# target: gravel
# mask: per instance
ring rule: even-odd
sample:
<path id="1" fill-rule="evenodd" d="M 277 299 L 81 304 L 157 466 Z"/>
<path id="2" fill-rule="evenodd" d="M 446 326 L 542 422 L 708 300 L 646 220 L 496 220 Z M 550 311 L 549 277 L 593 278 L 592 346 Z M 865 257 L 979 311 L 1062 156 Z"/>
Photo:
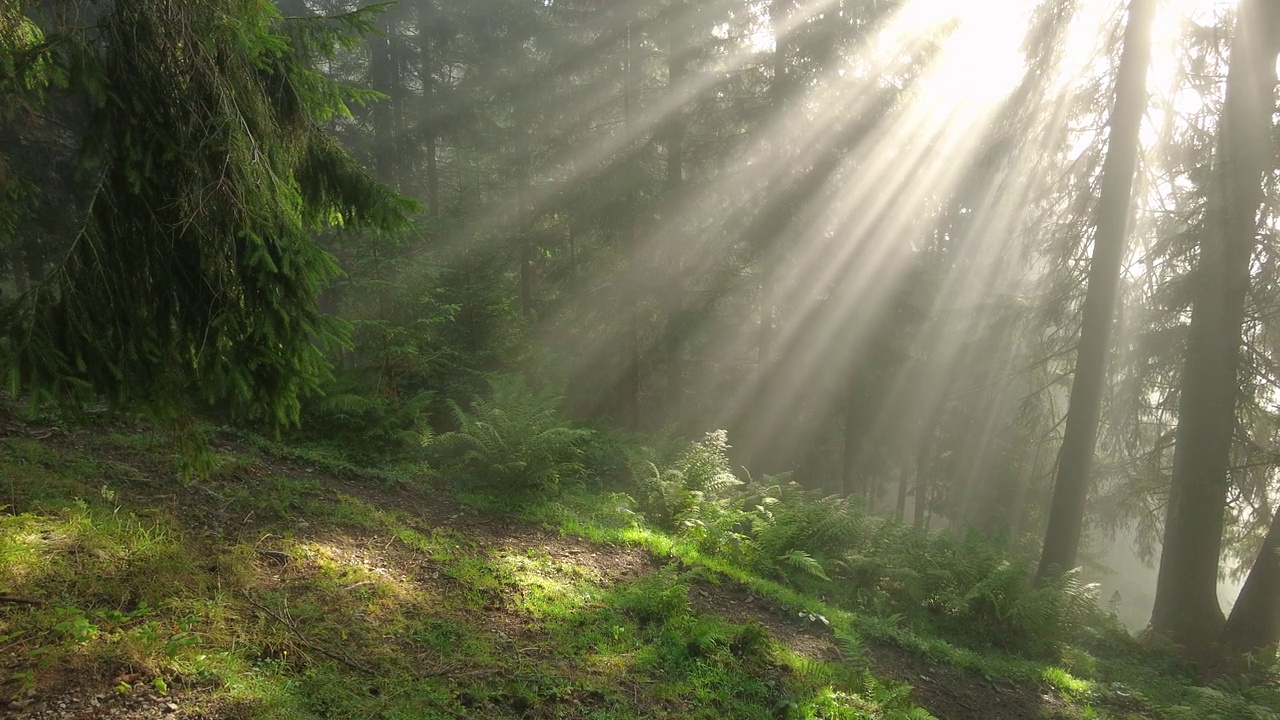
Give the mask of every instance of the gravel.
<path id="1" fill-rule="evenodd" d="M 96 720 L 101 719 L 138 720 L 187 720 L 204 715 L 188 713 L 178 698 L 158 695 L 141 685 L 131 692 L 123 693 L 114 691 L 96 692 L 90 689 L 74 689 L 49 696 L 43 696 L 31 690 L 18 699 L 0 704 L 0 717 L 16 720 Z"/>

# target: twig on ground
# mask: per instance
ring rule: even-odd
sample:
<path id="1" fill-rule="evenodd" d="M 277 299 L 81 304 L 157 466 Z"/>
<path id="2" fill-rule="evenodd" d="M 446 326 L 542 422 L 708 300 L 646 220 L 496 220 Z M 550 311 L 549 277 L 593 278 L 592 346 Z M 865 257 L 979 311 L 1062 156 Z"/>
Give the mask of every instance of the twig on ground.
<path id="1" fill-rule="evenodd" d="M 280 623 L 296 637 L 302 646 L 338 662 L 353 670 L 372 676 L 378 675 L 375 671 L 340 653 L 328 649 L 316 644 L 310 640 L 292 623 L 267 606 L 258 601 L 247 590 L 241 591 L 247 601 Z"/>

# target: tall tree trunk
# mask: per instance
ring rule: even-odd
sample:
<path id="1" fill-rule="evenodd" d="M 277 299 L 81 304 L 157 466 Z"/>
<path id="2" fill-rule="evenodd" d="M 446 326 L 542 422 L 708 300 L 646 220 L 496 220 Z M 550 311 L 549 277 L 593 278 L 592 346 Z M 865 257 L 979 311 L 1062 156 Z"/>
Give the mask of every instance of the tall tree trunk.
<path id="1" fill-rule="evenodd" d="M 872 489 L 863 466 L 865 458 L 864 453 L 868 445 L 868 439 L 875 417 L 873 405 L 868 389 L 857 379 L 855 367 L 855 376 L 851 381 L 845 402 L 843 417 L 844 435 L 842 465 L 842 491 L 844 495 L 860 495 L 867 498 L 871 497 Z"/>
<path id="2" fill-rule="evenodd" d="M 1280 512 L 1275 512 L 1262 547 L 1253 565 L 1223 630 L 1221 641 L 1224 646 L 1239 652 L 1253 652 L 1269 648 L 1273 653 L 1280 640 Z"/>
<path id="3" fill-rule="evenodd" d="M 927 529 L 927 518 L 926 514 L 931 490 L 932 468 L 932 448 L 936 441 L 926 434 L 919 443 L 916 465 L 916 474 L 915 493 L 913 505 L 913 526 L 918 529 Z"/>
<path id="4" fill-rule="evenodd" d="M 904 521 L 905 515 L 906 502 L 909 490 L 911 473 L 909 463 L 904 455 L 901 462 L 895 509 L 895 519 L 900 523 Z"/>
<path id="5" fill-rule="evenodd" d="M 434 218 L 440 215 L 440 197 L 438 159 L 438 129 L 435 122 L 437 103 L 435 73 L 439 50 L 436 46 L 442 44 L 443 34 L 438 26 L 433 0 L 419 0 L 417 20 L 421 71 L 422 95 L 421 124 L 424 129 L 424 139 L 427 209 Z"/>
<path id="6" fill-rule="evenodd" d="M 1081 333 L 1062 446 L 1060 451 L 1045 541 L 1037 575 L 1039 579 L 1074 568 L 1076 564 L 1105 385 L 1111 342 L 1111 335 L 1131 213 L 1133 184 L 1137 160 L 1140 127 L 1147 103 L 1146 80 L 1151 54 L 1151 26 L 1156 6 L 1155 0 L 1131 0 L 1115 92 L 1115 99 L 1101 183 L 1097 224 L 1083 309 Z"/>
<path id="7" fill-rule="evenodd" d="M 391 26 L 383 17 L 379 22 L 380 32 L 371 34 L 369 41 L 371 55 L 369 69 L 371 83 L 374 89 L 393 98 L 375 103 L 372 108 L 374 136 L 374 145 L 372 150 L 374 173 L 379 181 L 394 185 L 397 178 L 396 104 L 394 100 L 398 95 L 398 75 L 390 41 Z"/>
<path id="8" fill-rule="evenodd" d="M 640 424 L 640 397 L 643 381 L 641 325 L 642 327 L 643 284 L 638 282 L 630 291 L 630 304 L 625 332 L 626 355 L 621 386 L 621 414 L 625 426 L 633 430 L 638 429 Z M 624 32 L 623 131 L 630 142 L 633 122 L 633 97 L 635 93 L 635 53 L 634 30 L 629 23 Z M 624 231 L 630 236 L 634 262 L 639 263 L 641 255 L 637 246 L 639 240 L 637 228 L 629 227 Z M 632 273 L 637 279 L 642 272 Z M 631 206 L 635 205 L 633 196 Z"/>
<path id="9" fill-rule="evenodd" d="M 778 244 L 792 204 L 787 196 L 791 189 L 785 179 L 786 162 L 779 133 L 775 133 L 768 166 L 772 174 L 765 182 L 764 196 L 748 239 L 757 255 L 758 289 L 757 363 L 752 389 L 753 405 L 743 423 L 749 467 L 760 472 L 778 472 L 773 431 L 768 426 L 768 409 L 774 402 L 774 368 L 776 361 L 775 340 Z M 772 77 L 769 88 L 770 108 L 774 119 L 783 117 L 786 110 L 789 76 L 787 65 L 788 35 L 785 20 L 790 0 L 770 0 L 769 11 L 775 46 L 771 55 Z"/>
<path id="10" fill-rule="evenodd" d="M 685 124 L 683 109 L 685 102 L 679 95 L 684 91 L 681 87 L 685 77 L 687 51 L 685 42 L 688 6 L 683 0 L 675 0 L 668 10 L 667 26 L 668 42 L 667 66 L 668 80 L 668 93 L 674 101 L 674 109 L 665 131 L 666 158 L 665 197 L 667 222 L 671 223 L 676 215 L 684 183 L 684 146 Z M 666 337 L 666 411 L 670 421 L 679 410 L 684 391 L 683 339 L 685 316 L 685 251 L 683 243 L 675 242 L 670 249 L 668 303 Z"/>
<path id="11" fill-rule="evenodd" d="M 534 260 L 535 252 L 532 229 L 531 214 L 528 201 L 529 185 L 529 159 L 527 149 L 519 160 L 519 166 L 517 170 L 517 218 L 520 260 L 520 307 L 525 316 L 532 316 L 535 310 L 533 294 L 534 290 Z M 529 133 L 525 133 L 526 140 Z"/>
<path id="12" fill-rule="evenodd" d="M 777 259 L 775 253 L 769 251 L 779 240 L 775 237 L 764 237 L 764 251 L 760 252 L 759 322 L 757 358 L 757 372 L 761 387 L 768 386 L 767 378 L 772 368 L 773 359 L 776 270 L 773 266 Z M 773 76 L 770 84 L 771 108 L 775 117 L 781 117 L 786 110 L 787 83 L 787 30 L 785 23 L 787 0 L 772 0 L 770 7 L 770 18 L 775 40 L 771 59 Z M 776 163 L 772 169 L 775 173 L 781 170 L 784 153 L 774 150 Z M 772 225 L 780 229 L 784 223 L 778 222 Z M 779 185 L 779 191 L 786 192 L 785 185 Z M 785 212 L 787 208 L 777 208 L 778 213 Z"/>
<path id="13" fill-rule="evenodd" d="M 1172 479 L 1151 627 L 1194 651 L 1206 649 L 1217 639 L 1224 623 L 1216 592 L 1232 442 L 1236 422 L 1237 380 L 1246 297 L 1250 282 L 1250 264 L 1258 233 L 1258 211 L 1263 199 L 1262 177 L 1276 166 L 1269 139 L 1275 102 L 1277 39 L 1280 34 L 1280 5 L 1272 0 L 1242 0 L 1237 14 L 1214 169 L 1198 263 L 1194 277 L 1192 313 L 1182 374 Z"/>
<path id="14" fill-rule="evenodd" d="M 568 255 L 569 269 L 569 284 L 571 288 L 576 289 L 578 278 L 577 248 L 572 215 L 566 220 L 566 239 Z"/>

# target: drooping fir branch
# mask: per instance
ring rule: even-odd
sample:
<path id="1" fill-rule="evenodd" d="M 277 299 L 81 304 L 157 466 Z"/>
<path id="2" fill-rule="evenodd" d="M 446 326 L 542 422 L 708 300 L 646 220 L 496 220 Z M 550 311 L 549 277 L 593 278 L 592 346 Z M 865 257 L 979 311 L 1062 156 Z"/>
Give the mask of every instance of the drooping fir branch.
<path id="1" fill-rule="evenodd" d="M 171 0 L 114 0 L 83 43 L 58 57 L 93 82 L 71 85 L 91 101 L 92 119 L 82 145 L 83 170 L 103 177 L 70 252 L 43 284 L 1 311 L 0 361 L 14 389 L 62 398 L 101 395 L 117 406 L 143 406 L 166 415 L 202 404 L 222 404 L 238 415 L 282 426 L 298 421 L 299 397 L 315 390 L 328 371 L 324 348 L 344 341 L 344 330 L 319 312 L 315 303 L 325 280 L 337 271 L 334 261 L 312 239 L 313 232 L 334 225 L 395 231 L 407 227 L 413 204 L 373 180 L 318 126 L 321 121 L 346 111 L 346 101 L 368 98 L 328 80 L 310 67 L 311 57 L 372 22 L 362 13 L 292 31 L 271 4 L 247 0 L 216 0 L 194 3 Z"/>

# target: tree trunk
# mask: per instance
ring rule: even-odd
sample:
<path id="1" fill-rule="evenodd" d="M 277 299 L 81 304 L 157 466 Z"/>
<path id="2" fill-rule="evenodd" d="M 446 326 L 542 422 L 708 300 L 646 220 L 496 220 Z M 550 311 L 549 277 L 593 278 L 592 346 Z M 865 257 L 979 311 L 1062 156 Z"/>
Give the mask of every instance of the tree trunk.
<path id="1" fill-rule="evenodd" d="M 926 513 L 931 486 L 931 479 L 932 465 L 930 455 L 934 441 L 926 435 L 921 441 L 918 450 L 916 466 L 916 473 L 915 494 L 913 506 L 913 526 L 918 529 L 927 529 L 927 520 Z"/>
<path id="2" fill-rule="evenodd" d="M 743 422 L 748 467 L 761 472 L 777 472 L 777 444 L 768 420 L 769 409 L 774 403 L 775 333 L 778 254 L 776 248 L 787 221 L 791 205 L 789 194 L 791 189 L 785 179 L 786 162 L 780 139 L 775 137 L 769 164 L 772 175 L 766 180 L 761 203 L 747 240 L 755 252 L 758 275 L 758 313 L 756 365 L 752 390 L 752 406 Z M 775 46 L 771 55 L 772 77 L 769 88 L 770 108 L 774 118 L 782 117 L 785 112 L 788 92 L 786 6 L 790 0 L 771 0 L 769 11 Z"/>
<path id="3" fill-rule="evenodd" d="M 1151 54 L 1151 26 L 1156 6 L 1155 0 L 1131 0 L 1115 92 L 1115 99 L 1100 190 L 1098 218 L 1082 316 L 1081 335 L 1045 540 L 1037 575 L 1038 580 L 1073 568 L 1076 563 L 1110 353 L 1111 335 L 1131 213 L 1133 184 L 1137 160 L 1140 127 L 1147 103 L 1146 80 Z"/>
<path id="4" fill-rule="evenodd" d="M 1253 565 L 1223 630 L 1221 641 L 1224 646 L 1241 653 L 1270 649 L 1273 655 L 1280 640 L 1280 512 L 1276 512 L 1262 547 Z"/>
<path id="5" fill-rule="evenodd" d="M 870 498 L 872 489 L 863 466 L 865 458 L 864 453 L 868 444 L 868 439 L 874 419 L 874 408 L 867 390 L 856 377 L 851 381 L 844 407 L 844 434 L 842 472 L 842 491 L 844 495 L 859 495 Z"/>
<path id="6" fill-rule="evenodd" d="M 897 493 L 895 511 L 895 519 L 900 523 L 904 521 L 906 504 L 910 483 L 910 473 L 909 464 L 904 456 L 901 464 Z"/>
<path id="7" fill-rule="evenodd" d="M 394 99 L 398 96 L 396 63 L 390 44 L 390 27 L 384 18 L 379 20 L 380 32 L 370 34 L 369 43 L 371 56 L 369 65 L 370 79 L 373 89 L 386 94 L 393 99 L 376 102 L 372 107 L 374 137 L 372 153 L 375 178 L 384 183 L 394 185 L 397 178 L 397 140 L 395 136 L 396 110 Z"/>
<path id="8" fill-rule="evenodd" d="M 1236 421 L 1237 379 L 1246 296 L 1250 283 L 1250 263 L 1257 239 L 1263 175 L 1276 167 L 1269 139 L 1275 102 L 1276 37 L 1280 34 L 1277 3 L 1269 0 L 1243 0 L 1239 6 L 1221 117 L 1217 151 L 1198 263 L 1194 271 L 1193 304 L 1182 376 L 1172 480 L 1151 627 L 1192 650 L 1206 650 L 1218 637 L 1224 623 L 1216 592 L 1229 472 L 1229 457 Z"/>
<path id="9" fill-rule="evenodd" d="M 672 116 L 666 128 L 666 172 L 664 192 L 667 211 L 666 221 L 672 224 L 677 213 L 684 182 L 684 146 L 685 124 L 683 112 L 684 100 L 679 96 L 686 73 L 686 60 L 687 50 L 684 43 L 687 6 L 682 0 L 676 0 L 669 9 L 667 70 L 668 74 L 668 92 L 674 101 Z M 671 272 L 668 293 L 666 360 L 666 410 L 669 420 L 674 418 L 679 409 L 684 393 L 683 383 L 684 375 L 683 343 L 685 307 L 685 263 L 683 243 L 675 242 L 670 250 L 672 257 L 668 266 Z"/>
<path id="10" fill-rule="evenodd" d="M 630 304 L 625 332 L 626 355 L 621 386 L 621 412 L 624 425 L 633 431 L 640 428 L 640 397 L 643 380 L 641 324 L 642 326 L 643 284 L 638 282 L 630 292 Z M 628 25 L 624 32 L 624 61 L 623 122 L 624 134 L 631 140 L 633 116 L 633 96 L 635 92 L 635 45 L 632 26 Z M 639 240 L 635 227 L 626 230 L 631 236 L 631 245 L 636 251 L 633 255 L 637 264 L 641 255 L 635 247 Z M 635 206 L 634 195 L 630 205 Z"/>
<path id="11" fill-rule="evenodd" d="M 427 209 L 434 218 L 440 215 L 440 199 L 438 157 L 438 130 L 435 124 L 436 96 L 435 77 L 436 57 L 439 53 L 436 47 L 443 35 L 437 26 L 434 8 L 434 0 L 419 0 L 417 17 L 422 89 L 422 114 L 420 121 L 424 130 L 424 139 Z"/>
<path id="12" fill-rule="evenodd" d="M 761 387 L 767 386 L 765 379 L 772 370 L 774 331 L 774 301 L 776 272 L 773 265 L 776 260 L 775 253 L 766 251 L 777 242 L 777 237 L 764 237 L 763 241 L 765 250 L 760 252 L 759 323 L 758 335 L 757 372 Z M 787 81 L 787 30 L 784 24 L 786 0 L 773 0 L 770 6 L 770 18 L 775 40 L 775 47 L 772 54 L 771 108 L 776 118 L 786 111 Z M 774 172 L 781 171 L 783 159 L 781 152 L 775 150 L 776 160 L 779 164 L 774 167 Z M 778 221 L 775 225 L 779 229 L 784 223 Z M 778 213 L 785 212 L 786 208 L 777 208 Z M 785 187 L 780 187 L 779 191 L 786 192 Z"/>
<path id="13" fill-rule="evenodd" d="M 534 273 L 533 265 L 535 252 L 528 201 L 529 183 L 528 152 L 517 161 L 521 164 L 517 170 L 517 219 L 520 260 L 520 306 L 524 315 L 532 316 L 535 310 L 533 297 Z"/>
<path id="14" fill-rule="evenodd" d="M 566 223 L 566 238 L 569 266 L 569 284 L 571 288 L 576 289 L 578 278 L 577 248 L 572 217 L 569 217 Z"/>

